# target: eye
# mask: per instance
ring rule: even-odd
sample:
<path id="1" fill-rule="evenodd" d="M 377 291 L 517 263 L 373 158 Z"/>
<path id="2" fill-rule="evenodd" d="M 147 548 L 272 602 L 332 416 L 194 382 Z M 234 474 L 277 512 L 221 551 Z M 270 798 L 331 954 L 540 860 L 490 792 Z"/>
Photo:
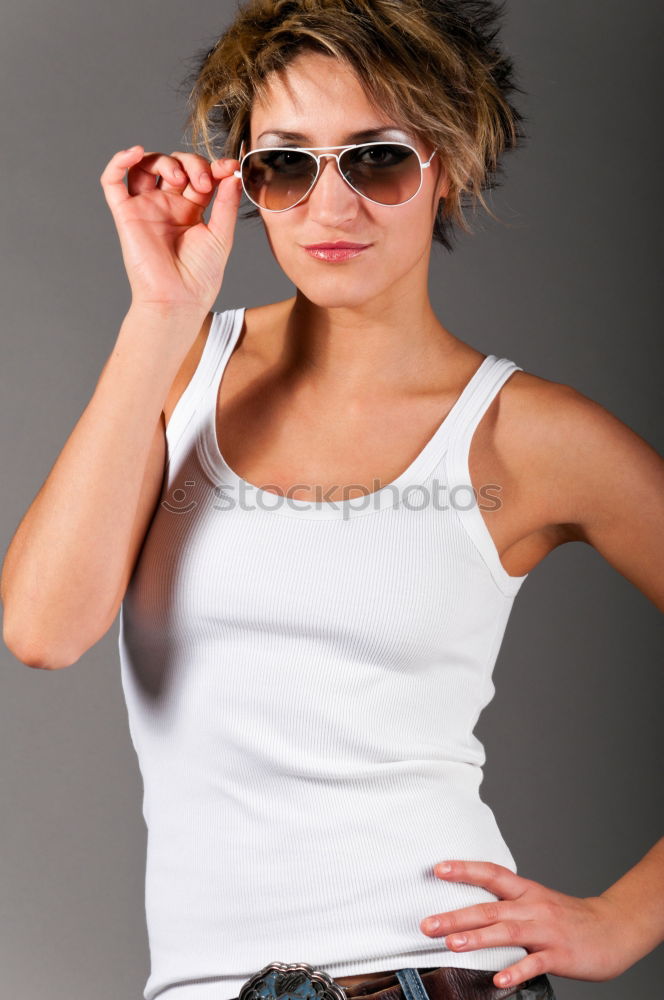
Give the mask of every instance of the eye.
<path id="1" fill-rule="evenodd" d="M 299 169 L 311 159 L 308 154 L 288 149 L 273 148 L 260 153 L 260 160 L 263 165 L 281 173 Z"/>
<path id="2" fill-rule="evenodd" d="M 412 155 L 412 150 L 402 144 L 371 144 L 352 150 L 352 162 L 367 166 L 393 166 L 399 164 L 407 157 Z"/>

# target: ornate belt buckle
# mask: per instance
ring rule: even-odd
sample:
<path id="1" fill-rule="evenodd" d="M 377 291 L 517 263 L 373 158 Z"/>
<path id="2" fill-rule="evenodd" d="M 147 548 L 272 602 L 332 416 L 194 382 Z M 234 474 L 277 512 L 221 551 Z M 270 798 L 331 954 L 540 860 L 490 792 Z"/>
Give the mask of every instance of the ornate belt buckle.
<path id="1" fill-rule="evenodd" d="M 238 1000 L 348 1000 L 345 989 L 325 972 L 305 963 L 286 964 L 279 962 L 271 962 L 248 979 L 241 987 Z"/>

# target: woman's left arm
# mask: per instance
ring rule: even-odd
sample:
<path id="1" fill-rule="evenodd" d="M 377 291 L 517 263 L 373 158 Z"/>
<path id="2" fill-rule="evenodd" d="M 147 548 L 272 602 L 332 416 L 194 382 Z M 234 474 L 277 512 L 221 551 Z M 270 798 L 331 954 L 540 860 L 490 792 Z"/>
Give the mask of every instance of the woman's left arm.
<path id="1" fill-rule="evenodd" d="M 590 545 L 664 612 L 664 461 L 650 444 L 599 404 L 569 386 L 538 379 L 523 385 L 530 398 L 516 401 L 529 416 L 521 460 L 538 492 L 537 503 L 565 541 L 580 540 Z M 664 837 L 620 879 L 598 896 L 582 898 L 560 893 L 490 862 L 449 859 L 450 871 L 444 872 L 439 861 L 432 870 L 439 877 L 483 886 L 499 898 L 491 902 L 424 917 L 420 929 L 430 937 L 444 937 L 446 946 L 457 952 L 515 944 L 530 952 L 525 958 L 493 975 L 496 987 L 515 986 L 545 972 L 579 980 L 602 981 L 617 977 L 664 941 Z M 456 943 L 460 935 L 467 941 Z"/>
<path id="2" fill-rule="evenodd" d="M 557 526 L 566 541 L 583 541 L 597 550 L 604 559 L 651 600 L 659 610 L 664 611 L 664 460 L 646 440 L 598 403 L 567 385 L 549 383 L 540 394 L 541 403 L 534 414 L 527 450 L 522 459 L 547 493 L 542 502 L 547 521 Z"/>

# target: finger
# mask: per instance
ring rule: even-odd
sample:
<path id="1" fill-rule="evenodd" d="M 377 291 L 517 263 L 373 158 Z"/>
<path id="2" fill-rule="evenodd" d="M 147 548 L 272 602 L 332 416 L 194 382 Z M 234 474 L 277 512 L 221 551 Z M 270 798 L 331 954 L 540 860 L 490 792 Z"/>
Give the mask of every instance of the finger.
<path id="1" fill-rule="evenodd" d="M 457 952 L 473 951 L 486 948 L 506 946 L 516 947 L 526 947 L 526 941 L 532 946 L 530 935 L 532 922 L 523 920 L 513 920 L 509 921 L 502 921 L 489 926 L 467 930 L 462 933 L 456 932 L 445 937 L 445 946 L 451 950 Z"/>
<path id="2" fill-rule="evenodd" d="M 161 174 L 156 183 L 157 188 L 169 192 L 176 192 L 205 209 L 208 205 L 214 189 L 215 182 L 213 178 L 209 161 L 199 154 L 177 151 L 173 151 L 168 159 L 173 161 L 172 172 Z"/>
<path id="3" fill-rule="evenodd" d="M 201 193 L 208 193 L 212 192 L 214 185 L 214 180 L 211 168 L 211 164 L 206 158 L 199 154 L 188 152 L 175 151 L 170 154 L 181 164 L 182 169 L 186 172 L 193 189 Z"/>
<path id="4" fill-rule="evenodd" d="M 167 156 L 158 153 L 160 159 L 146 161 L 145 168 L 151 174 L 158 173 L 156 187 L 160 190 L 177 193 L 202 209 L 206 209 L 211 199 L 215 184 L 209 161 L 198 154 L 177 151 Z M 148 182 L 148 187 L 155 187 L 153 183 Z M 168 168 L 164 170 L 164 164 L 168 164 Z"/>
<path id="5" fill-rule="evenodd" d="M 214 235 L 225 252 L 229 253 L 232 245 L 237 213 L 242 194 L 242 187 L 241 180 L 234 176 L 234 172 L 239 166 L 239 161 L 230 159 L 220 160 L 212 164 L 213 175 L 219 180 L 216 195 L 212 205 L 208 227 L 209 231 Z"/>
<path id="6" fill-rule="evenodd" d="M 140 160 L 131 166 L 128 172 L 127 186 L 130 197 L 155 189 L 158 183 L 160 189 L 174 190 L 181 192 L 186 186 L 188 182 L 187 174 L 175 157 L 157 152 L 145 153 Z M 159 183 L 158 178 L 163 179 Z"/>
<path id="7" fill-rule="evenodd" d="M 531 914 L 525 912 L 522 906 L 516 914 L 513 904 L 500 901 L 493 901 L 429 916 L 422 920 L 420 925 L 423 930 L 433 936 L 437 937 L 489 925 L 517 915 L 523 918 L 530 918 Z"/>
<path id="8" fill-rule="evenodd" d="M 130 195 L 123 181 L 126 172 L 143 154 L 143 147 L 139 145 L 117 152 L 111 159 L 106 166 L 100 177 L 100 182 L 102 186 L 104 195 L 109 207 L 113 210 L 125 201 L 129 199 Z"/>
<path id="9" fill-rule="evenodd" d="M 553 957 L 551 953 L 544 950 L 532 953 L 513 965 L 507 967 L 494 975 L 493 980 L 494 984 L 500 987 L 512 986 L 522 984 L 551 970 L 551 965 Z"/>
<path id="10" fill-rule="evenodd" d="M 532 881 L 521 877 L 504 866 L 489 862 L 458 860 L 442 862 L 436 865 L 433 870 L 436 876 L 443 879 L 462 882 L 481 886 L 486 888 L 497 896 L 504 899 L 516 899 L 532 885 Z M 450 870 L 444 871 L 442 865 L 448 866 Z"/>

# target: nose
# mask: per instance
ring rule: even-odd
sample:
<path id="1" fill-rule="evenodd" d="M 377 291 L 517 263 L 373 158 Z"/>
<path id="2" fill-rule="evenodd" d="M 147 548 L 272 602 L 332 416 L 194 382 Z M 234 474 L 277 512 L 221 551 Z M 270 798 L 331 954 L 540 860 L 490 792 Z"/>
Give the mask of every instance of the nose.
<path id="1" fill-rule="evenodd" d="M 337 157 L 332 153 L 322 153 L 320 156 L 320 166 L 318 176 L 315 183 L 308 196 L 309 199 L 319 185 L 325 169 L 329 161 L 336 161 L 336 172 L 338 175 L 338 180 L 347 194 L 355 195 L 355 193 L 343 176 Z M 334 173 L 334 166 L 331 171 Z M 332 182 L 334 188 L 334 182 Z"/>

